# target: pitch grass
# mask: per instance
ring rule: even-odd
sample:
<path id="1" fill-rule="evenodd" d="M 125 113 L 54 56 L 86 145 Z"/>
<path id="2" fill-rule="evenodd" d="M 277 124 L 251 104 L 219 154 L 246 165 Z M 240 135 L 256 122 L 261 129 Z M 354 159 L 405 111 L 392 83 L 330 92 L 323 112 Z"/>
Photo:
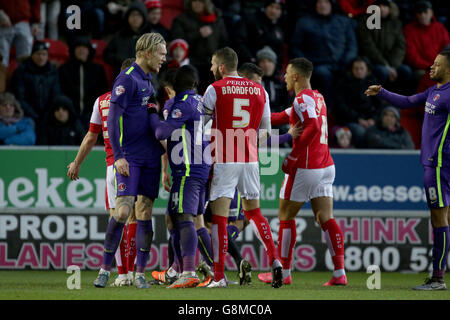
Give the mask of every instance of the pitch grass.
<path id="1" fill-rule="evenodd" d="M 329 280 L 331 272 L 299 272 L 293 273 L 293 284 L 274 289 L 258 280 L 256 270 L 252 274 L 252 284 L 248 286 L 231 285 L 225 289 L 207 289 L 203 288 L 183 289 L 174 289 L 168 290 L 164 285 L 155 285 L 148 289 L 139 290 L 134 287 L 109 287 L 102 289 L 93 287 L 92 282 L 97 276 L 97 271 L 81 271 L 81 289 L 69 290 L 66 285 L 69 275 L 64 271 L 0 271 L 0 300 L 26 300 L 30 299 L 47 300 L 117 300 L 121 299 L 132 300 L 270 300 L 429 300 L 450 300 L 450 291 L 424 292 L 412 291 L 412 287 L 423 283 L 426 274 L 381 273 L 381 290 L 369 290 L 365 284 L 370 274 L 359 272 L 352 272 L 348 274 L 349 283 L 347 287 L 321 287 L 323 283 Z M 232 280 L 237 280 L 237 272 L 228 272 L 227 277 Z M 147 279 L 151 279 L 150 272 L 147 272 Z M 112 273 L 111 283 L 116 274 Z"/>

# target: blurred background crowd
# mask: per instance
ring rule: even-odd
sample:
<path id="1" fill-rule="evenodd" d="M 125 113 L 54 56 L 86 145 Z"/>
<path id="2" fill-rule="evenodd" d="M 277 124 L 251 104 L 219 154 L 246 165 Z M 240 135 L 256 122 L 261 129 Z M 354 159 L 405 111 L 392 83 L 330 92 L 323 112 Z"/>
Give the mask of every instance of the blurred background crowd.
<path id="1" fill-rule="evenodd" d="M 149 32 L 160 32 L 167 41 L 168 51 L 167 63 L 158 75 L 152 74 L 152 82 L 157 92 L 166 73 L 185 64 L 191 64 L 198 70 L 200 81 L 198 90 L 201 95 L 214 78 L 210 70 L 211 55 L 219 48 L 230 45 L 238 54 L 240 65 L 247 62 L 255 63 L 263 72 L 262 83 L 269 95 L 272 112 L 279 112 L 289 107 L 293 100 L 293 92 L 286 91 L 283 73 L 290 58 L 305 57 L 314 63 L 312 86 L 324 95 L 328 110 L 328 130 L 330 148 L 343 148 L 419 149 L 424 106 L 406 110 L 398 110 L 375 97 L 366 97 L 364 92 L 370 84 L 379 84 L 400 94 L 409 95 L 422 91 L 434 84 L 429 78 L 429 69 L 439 51 L 450 47 L 450 2 L 441 0 L 430 1 L 416 0 L 278 0 L 274 1 L 242 0 L 95 0 L 90 1 L 46 0 L 0 0 L 0 145 L 79 145 L 89 126 L 89 121 L 95 99 L 110 89 L 124 59 L 135 56 L 135 44 L 140 35 Z M 75 18 L 70 7 L 75 3 L 80 10 L 81 29 L 68 29 L 67 24 Z M 370 5 L 377 5 L 378 10 L 366 12 Z M 378 14 L 380 25 L 374 23 Z M 280 127 L 283 134 L 288 128 Z"/>

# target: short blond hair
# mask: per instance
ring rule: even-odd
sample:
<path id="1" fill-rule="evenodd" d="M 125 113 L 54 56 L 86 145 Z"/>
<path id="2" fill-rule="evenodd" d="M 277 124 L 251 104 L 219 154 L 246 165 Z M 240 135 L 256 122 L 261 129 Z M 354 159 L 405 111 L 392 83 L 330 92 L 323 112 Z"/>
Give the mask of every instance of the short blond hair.
<path id="1" fill-rule="evenodd" d="M 152 53 L 156 51 L 157 46 L 161 44 L 166 45 L 166 42 L 160 33 L 145 33 L 137 40 L 136 47 L 136 57 L 140 56 L 143 52 L 148 51 Z"/>

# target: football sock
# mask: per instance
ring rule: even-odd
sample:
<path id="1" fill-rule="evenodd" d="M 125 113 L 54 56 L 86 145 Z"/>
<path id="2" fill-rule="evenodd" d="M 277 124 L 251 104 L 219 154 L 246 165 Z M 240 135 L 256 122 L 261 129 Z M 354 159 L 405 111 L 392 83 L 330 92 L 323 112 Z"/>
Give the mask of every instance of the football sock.
<path id="1" fill-rule="evenodd" d="M 127 236 L 128 256 L 128 271 L 131 272 L 135 271 L 134 270 L 136 254 L 136 234 L 137 224 L 138 223 L 134 222 L 133 223 L 129 223 L 127 229 Z"/>
<path id="2" fill-rule="evenodd" d="M 211 237 L 208 231 L 205 227 L 203 227 L 197 230 L 198 242 L 198 248 L 200 252 L 202 254 L 203 260 L 210 266 L 214 265 L 213 264 L 213 259 L 211 243 Z"/>
<path id="3" fill-rule="evenodd" d="M 182 221 L 177 223 L 177 228 L 179 228 L 180 236 L 180 243 L 181 251 L 183 262 L 183 272 L 194 272 L 196 268 L 195 261 L 196 252 L 197 246 L 198 241 L 197 234 L 193 221 Z"/>
<path id="4" fill-rule="evenodd" d="M 151 246 L 153 234 L 152 227 L 152 220 L 137 220 L 136 241 L 136 273 L 144 273 L 147 261 L 149 257 L 150 253 Z"/>
<path id="5" fill-rule="evenodd" d="M 278 252 L 281 262 L 283 266 L 284 274 L 289 275 L 292 264 L 293 251 L 295 246 L 297 235 L 296 227 L 296 223 L 294 219 L 290 220 L 280 220 L 279 232 L 278 243 Z"/>
<path id="6" fill-rule="evenodd" d="M 238 269 L 239 269 L 239 266 L 242 260 L 242 257 L 238 246 L 235 240 L 228 230 L 228 252 L 233 258 L 235 262 Z"/>
<path id="7" fill-rule="evenodd" d="M 123 274 L 127 274 L 128 270 L 128 263 L 127 259 L 128 255 L 127 240 L 127 226 L 125 225 L 123 229 L 122 237 L 118 249 L 116 250 L 115 257 L 116 263 L 118 270 L 118 274 L 121 275 Z"/>
<path id="8" fill-rule="evenodd" d="M 227 217 L 220 216 L 212 214 L 212 228 L 211 235 L 213 252 L 214 262 L 214 280 L 218 281 L 224 278 L 224 273 L 225 257 L 227 250 L 228 245 L 227 232 Z"/>
<path id="9" fill-rule="evenodd" d="M 125 224 L 118 222 L 113 218 L 111 218 L 108 224 L 105 236 L 103 258 L 102 264 L 101 268 L 107 271 L 110 271 L 112 262 L 113 260 L 121 239 L 123 230 Z"/>
<path id="10" fill-rule="evenodd" d="M 450 231 L 449 233 L 450 227 L 446 226 L 442 227 L 433 228 L 433 235 L 434 237 L 432 254 L 433 266 L 433 277 L 438 278 L 443 278 L 445 273 L 445 268 L 447 264 L 447 256 L 449 248 L 450 242 Z"/>
<path id="11" fill-rule="evenodd" d="M 228 225 L 227 228 L 228 233 L 229 237 L 233 238 L 235 240 L 239 235 L 239 228 L 237 226 L 233 225 Z"/>
<path id="12" fill-rule="evenodd" d="M 244 210 L 244 214 L 253 226 L 257 236 L 265 248 L 269 258 L 269 264 L 272 265 L 275 259 L 278 259 L 278 253 L 275 247 L 273 240 L 272 235 L 269 224 L 266 218 L 261 214 L 260 208 L 258 208 L 248 211 Z"/>
<path id="13" fill-rule="evenodd" d="M 327 243 L 332 259 L 334 266 L 334 271 L 333 276 L 338 277 L 345 274 L 344 253 L 344 241 L 343 234 L 340 227 L 339 227 L 334 218 L 322 224 L 322 229 L 324 232 Z"/>
<path id="14" fill-rule="evenodd" d="M 178 228 L 175 227 L 170 230 L 169 230 L 172 248 L 173 248 L 173 261 L 171 265 L 170 265 L 176 272 L 181 273 L 182 271 L 182 258 L 180 246 L 180 234 Z"/>
<path id="15" fill-rule="evenodd" d="M 172 236 L 170 235 L 168 241 L 168 265 L 171 266 L 173 264 L 174 260 L 174 252 L 172 242 Z M 170 233 L 170 229 L 169 232 Z"/>

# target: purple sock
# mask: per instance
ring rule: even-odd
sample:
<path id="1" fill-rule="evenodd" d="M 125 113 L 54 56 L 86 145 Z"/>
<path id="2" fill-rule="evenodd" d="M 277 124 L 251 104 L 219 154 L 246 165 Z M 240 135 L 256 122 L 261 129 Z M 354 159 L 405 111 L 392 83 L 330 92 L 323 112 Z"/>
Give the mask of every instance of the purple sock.
<path id="1" fill-rule="evenodd" d="M 108 224 L 105 236 L 104 247 L 103 259 L 101 267 L 105 270 L 109 271 L 117 249 L 119 245 L 122 236 L 123 230 L 125 224 L 118 222 L 113 218 L 111 218 Z"/>
<path id="2" fill-rule="evenodd" d="M 239 235 L 239 228 L 237 226 L 233 225 L 228 225 L 227 228 L 228 233 L 233 239 L 234 241 Z"/>
<path id="3" fill-rule="evenodd" d="M 176 272 L 181 273 L 183 269 L 182 268 L 182 264 L 180 246 L 180 236 L 179 231 L 178 229 L 174 227 L 173 229 L 169 230 L 169 231 L 171 238 L 172 245 L 174 258 L 173 257 L 173 262 L 171 266 Z"/>
<path id="4" fill-rule="evenodd" d="M 447 256 L 449 248 L 450 242 L 450 234 L 449 230 L 450 230 L 449 226 L 434 228 L 433 229 L 434 240 L 432 253 L 433 257 L 433 277 L 437 277 L 442 278 L 445 273 L 445 269 L 447 262 Z"/>
<path id="5" fill-rule="evenodd" d="M 189 271 L 193 272 L 196 268 L 195 263 L 195 258 L 198 240 L 197 235 L 193 221 L 184 221 L 176 223 L 176 228 L 178 228 L 180 233 L 180 240 L 181 252 L 183 259 L 183 271 Z"/>
<path id="6" fill-rule="evenodd" d="M 211 241 L 211 237 L 208 231 L 205 227 L 203 227 L 197 230 L 198 242 L 198 248 L 200 252 L 202 255 L 203 259 L 209 266 L 213 266 L 213 259 Z"/>
<path id="7" fill-rule="evenodd" d="M 152 227 L 152 220 L 137 220 L 136 239 L 136 271 L 139 273 L 144 273 L 146 264 L 148 260 L 150 253 L 151 246 L 153 234 Z"/>

